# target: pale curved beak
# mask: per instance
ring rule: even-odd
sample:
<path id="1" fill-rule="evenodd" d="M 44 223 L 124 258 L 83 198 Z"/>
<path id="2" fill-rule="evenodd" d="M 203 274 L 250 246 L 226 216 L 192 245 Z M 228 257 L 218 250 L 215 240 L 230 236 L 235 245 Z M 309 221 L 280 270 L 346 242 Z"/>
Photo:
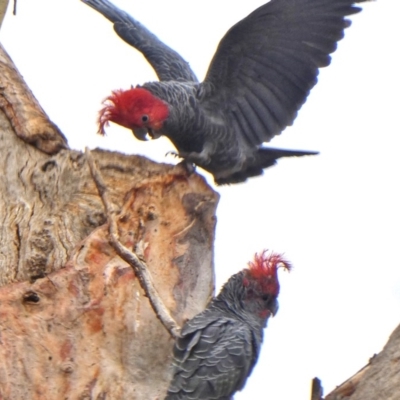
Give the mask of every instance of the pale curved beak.
<path id="1" fill-rule="evenodd" d="M 132 131 L 135 137 L 139 140 L 143 141 L 147 141 L 148 140 L 147 136 L 148 132 L 148 129 L 146 128 L 133 128 Z"/>
<path id="2" fill-rule="evenodd" d="M 157 139 L 161 137 L 162 135 L 163 134 L 159 131 L 154 130 L 150 129 L 149 128 L 149 133 L 152 138 L 153 139 Z"/>
<path id="3" fill-rule="evenodd" d="M 276 299 L 269 309 L 270 310 L 273 317 L 276 316 L 277 313 L 279 309 L 279 303 L 277 299 Z"/>

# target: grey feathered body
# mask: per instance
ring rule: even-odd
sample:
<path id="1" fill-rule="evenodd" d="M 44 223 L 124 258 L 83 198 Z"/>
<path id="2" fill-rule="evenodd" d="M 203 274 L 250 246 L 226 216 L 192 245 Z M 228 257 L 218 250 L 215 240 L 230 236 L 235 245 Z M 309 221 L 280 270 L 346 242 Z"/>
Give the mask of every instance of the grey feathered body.
<path id="1" fill-rule="evenodd" d="M 162 133 L 169 138 L 182 155 L 190 155 L 196 157 L 193 153 L 200 154 L 205 151 L 210 156 L 200 157 L 191 160 L 201 167 L 214 174 L 215 179 L 219 180 L 231 175 L 237 171 L 241 171 L 246 164 L 250 164 L 255 153 L 256 147 L 247 145 L 244 140 L 231 141 L 232 127 L 225 113 L 218 107 L 206 107 L 203 103 L 199 84 L 195 82 L 180 82 L 169 81 L 147 83 L 141 86 L 147 89 L 155 95 L 169 104 L 169 117 L 164 124 Z"/>
<path id="2" fill-rule="evenodd" d="M 216 298 L 212 300 L 205 310 L 186 323 L 181 332 L 181 338 L 177 340 L 174 349 L 174 365 L 173 377 L 165 400 L 216 400 L 231 399 L 234 393 L 242 389 L 258 358 L 263 338 L 263 330 L 266 326 L 268 317 L 260 317 L 253 309 L 246 307 L 244 300 L 245 292 L 243 285 L 243 273 L 238 273 L 229 280 Z M 268 300 L 268 307 L 276 313 L 277 309 L 277 299 L 271 296 Z"/>
<path id="3" fill-rule="evenodd" d="M 215 306 L 209 308 L 203 313 L 187 324 L 182 331 L 182 338 L 178 340 L 174 350 L 174 375 L 168 391 L 167 400 L 230 399 L 235 392 L 243 388 L 246 380 L 257 360 L 262 339 L 262 327 L 253 331 L 249 325 L 228 312 Z"/>
<path id="4" fill-rule="evenodd" d="M 298 111 L 317 81 L 318 69 L 330 64 L 330 53 L 334 52 L 344 30 L 351 23 L 344 17 L 359 12 L 359 8 L 352 6 L 367 0 L 273 0 L 257 9 L 230 29 L 222 39 L 211 63 L 204 82 L 199 83 L 188 63 L 177 53 L 163 43 L 136 20 L 106 0 L 82 0 L 114 23 L 114 28 L 120 37 L 142 53 L 157 73 L 160 82 L 147 83 L 143 86 L 169 104 L 170 115 L 160 132 L 169 138 L 185 161 L 199 165 L 213 174 L 217 183 L 232 183 L 244 181 L 249 177 L 261 174 L 263 169 L 273 165 L 279 157 L 310 155 L 317 152 L 295 151 L 262 147 L 262 143 L 269 141 L 293 123 Z"/>

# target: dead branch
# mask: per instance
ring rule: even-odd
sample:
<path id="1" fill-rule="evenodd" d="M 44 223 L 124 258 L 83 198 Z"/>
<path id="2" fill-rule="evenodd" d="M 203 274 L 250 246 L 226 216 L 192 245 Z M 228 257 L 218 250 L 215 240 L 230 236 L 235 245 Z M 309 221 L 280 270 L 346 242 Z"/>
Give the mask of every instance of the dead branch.
<path id="1" fill-rule="evenodd" d="M 323 388 L 321 382 L 321 381 L 319 378 L 315 377 L 312 381 L 311 396 L 311 400 L 323 400 Z"/>
<path id="2" fill-rule="evenodd" d="M 109 198 L 107 188 L 88 148 L 86 148 L 85 152 L 90 171 L 106 211 L 107 219 L 108 217 L 110 241 L 114 249 L 119 256 L 132 267 L 155 313 L 159 319 L 173 338 L 179 337 L 180 333 L 180 328 L 168 311 L 156 290 L 154 286 L 152 278 L 144 261 L 140 260 L 137 256 L 119 241 L 118 226 L 115 216 L 116 212 Z"/>

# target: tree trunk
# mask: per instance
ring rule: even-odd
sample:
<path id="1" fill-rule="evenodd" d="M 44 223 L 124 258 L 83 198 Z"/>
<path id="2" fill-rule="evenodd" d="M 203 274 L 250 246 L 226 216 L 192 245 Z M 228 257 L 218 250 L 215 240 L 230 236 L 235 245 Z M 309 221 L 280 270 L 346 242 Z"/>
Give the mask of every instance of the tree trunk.
<path id="1" fill-rule="evenodd" d="M 14 400 L 27 399 L 163 399 L 169 381 L 171 354 L 173 341 L 165 328 L 156 317 L 131 268 L 116 255 L 109 241 L 107 220 L 102 203 L 90 174 L 85 156 L 77 151 L 69 150 L 65 139 L 54 124 L 49 121 L 4 52 L 0 52 L 0 150 L 1 154 L 0 207 L 3 222 L 0 228 L 0 361 L 0 399 Z M 151 163 L 147 158 L 97 150 L 92 154 L 109 189 L 112 202 L 119 209 L 118 222 L 120 240 L 127 247 L 142 254 L 152 275 L 155 287 L 169 311 L 179 324 L 203 309 L 213 292 L 213 246 L 216 208 L 218 197 L 197 174 L 188 175 L 184 167 Z"/>

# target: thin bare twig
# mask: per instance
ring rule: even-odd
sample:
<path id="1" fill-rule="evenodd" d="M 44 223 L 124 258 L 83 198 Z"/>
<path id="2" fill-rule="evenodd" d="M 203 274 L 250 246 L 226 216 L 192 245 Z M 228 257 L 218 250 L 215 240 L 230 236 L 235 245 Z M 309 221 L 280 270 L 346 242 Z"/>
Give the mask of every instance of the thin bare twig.
<path id="1" fill-rule="evenodd" d="M 119 241 L 118 228 L 116 217 L 116 211 L 109 197 L 107 188 L 88 147 L 85 152 L 91 174 L 99 193 L 106 211 L 109 224 L 109 232 L 111 245 L 119 256 L 132 267 L 139 281 L 141 286 L 149 300 L 152 307 L 156 315 L 173 338 L 177 339 L 180 335 L 180 327 L 172 317 L 160 297 L 154 286 L 153 281 L 146 264 L 142 261 L 131 251 L 127 248 Z"/>

